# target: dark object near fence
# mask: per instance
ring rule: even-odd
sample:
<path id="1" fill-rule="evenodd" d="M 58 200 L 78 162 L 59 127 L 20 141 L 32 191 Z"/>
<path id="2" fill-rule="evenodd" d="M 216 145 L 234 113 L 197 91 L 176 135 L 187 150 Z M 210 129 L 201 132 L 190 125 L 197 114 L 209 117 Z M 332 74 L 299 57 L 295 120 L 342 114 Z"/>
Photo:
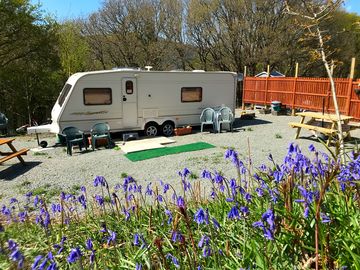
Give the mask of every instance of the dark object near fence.
<path id="1" fill-rule="evenodd" d="M 360 96 L 360 89 L 354 89 L 355 93 L 359 98 Z"/>
<path id="2" fill-rule="evenodd" d="M 0 132 L 1 134 L 5 134 L 6 136 L 7 132 L 8 122 L 8 118 L 5 116 L 6 115 L 0 112 Z"/>

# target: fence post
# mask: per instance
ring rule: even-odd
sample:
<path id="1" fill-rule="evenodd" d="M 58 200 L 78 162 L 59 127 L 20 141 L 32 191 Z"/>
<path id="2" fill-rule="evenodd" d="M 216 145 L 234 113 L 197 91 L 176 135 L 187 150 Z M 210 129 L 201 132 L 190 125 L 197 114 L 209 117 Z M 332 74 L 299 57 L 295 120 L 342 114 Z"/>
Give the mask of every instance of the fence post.
<path id="1" fill-rule="evenodd" d="M 270 65 L 267 65 L 267 73 L 265 85 L 265 99 L 264 104 L 266 110 L 267 108 L 267 100 L 268 84 L 268 79 L 270 76 Z"/>
<path id="2" fill-rule="evenodd" d="M 349 115 L 350 113 L 351 98 L 352 92 L 352 84 L 354 75 L 355 63 L 355 58 L 353 57 L 351 61 L 351 67 L 350 71 L 349 82 L 347 94 L 346 107 L 345 106 L 346 115 Z"/>
<path id="3" fill-rule="evenodd" d="M 295 70 L 295 74 L 293 86 L 293 91 L 292 106 L 292 111 L 291 115 L 295 116 L 295 98 L 296 88 L 298 73 L 298 62 L 296 62 Z"/>

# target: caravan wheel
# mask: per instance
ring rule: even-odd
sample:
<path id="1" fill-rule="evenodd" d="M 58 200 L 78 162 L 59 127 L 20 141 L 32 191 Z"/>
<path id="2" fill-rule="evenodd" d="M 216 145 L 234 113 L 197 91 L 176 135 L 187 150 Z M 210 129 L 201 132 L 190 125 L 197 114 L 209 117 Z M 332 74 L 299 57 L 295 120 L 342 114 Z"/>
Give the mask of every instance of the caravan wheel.
<path id="1" fill-rule="evenodd" d="M 162 133 L 163 135 L 168 137 L 169 136 L 173 135 L 174 129 L 174 124 L 172 122 L 168 121 L 164 123 L 161 128 L 162 129 Z"/>
<path id="2" fill-rule="evenodd" d="M 158 126 L 156 123 L 150 123 L 146 124 L 145 128 L 144 132 L 145 130 L 145 135 L 148 136 L 157 136 L 158 134 L 159 127 Z"/>

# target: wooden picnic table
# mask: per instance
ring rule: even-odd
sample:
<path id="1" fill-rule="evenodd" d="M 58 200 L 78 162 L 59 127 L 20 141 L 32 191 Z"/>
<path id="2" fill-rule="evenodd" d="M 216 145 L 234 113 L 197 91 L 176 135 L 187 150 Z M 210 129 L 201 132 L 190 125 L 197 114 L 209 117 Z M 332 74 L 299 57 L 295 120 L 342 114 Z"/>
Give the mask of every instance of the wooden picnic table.
<path id="1" fill-rule="evenodd" d="M 333 137 L 338 134 L 338 119 L 336 114 L 323 113 L 319 112 L 300 112 L 295 114 L 301 117 L 300 122 L 290 122 L 289 125 L 294 128 L 298 128 L 294 139 L 298 139 L 300 132 L 302 128 L 315 132 L 319 132 L 324 134 L 328 136 L 327 145 L 329 145 Z M 344 138 L 350 136 L 350 131 L 359 127 L 355 125 L 354 126 L 349 124 L 349 122 L 354 117 L 345 115 L 340 115 L 340 119 L 342 123 L 342 126 L 344 134 Z M 310 118 L 306 123 L 305 122 L 305 118 Z"/>
<path id="2" fill-rule="evenodd" d="M 14 138 L 0 138 L 0 145 L 4 145 L 7 144 L 11 150 L 11 152 L 4 152 L 0 151 L 0 164 L 1 164 L 6 161 L 15 157 L 17 157 L 22 164 L 25 165 L 25 162 L 21 156 L 22 155 L 26 155 L 29 150 L 28 148 L 24 148 L 20 150 L 16 150 L 16 149 L 12 144 L 12 142 L 16 139 Z"/>

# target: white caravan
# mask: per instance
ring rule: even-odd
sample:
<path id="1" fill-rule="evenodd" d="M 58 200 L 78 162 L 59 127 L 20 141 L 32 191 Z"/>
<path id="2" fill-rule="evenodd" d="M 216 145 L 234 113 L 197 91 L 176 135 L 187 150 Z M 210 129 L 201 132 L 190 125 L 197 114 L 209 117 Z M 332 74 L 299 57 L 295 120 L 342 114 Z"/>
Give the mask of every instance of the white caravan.
<path id="1" fill-rule="evenodd" d="M 134 69 L 117 69 L 111 70 L 77 73 L 69 77 L 58 98 L 52 110 L 52 124 L 28 128 L 28 133 L 41 133 L 45 132 L 60 133 L 65 127 L 74 126 L 85 132 L 89 132 L 94 124 L 100 122 L 108 123 L 112 132 L 136 130 L 144 130 L 146 135 L 155 136 L 161 133 L 166 136 L 171 135 L 175 126 L 200 125 L 200 115 L 203 109 L 207 107 L 228 106 L 234 113 L 236 98 L 236 85 L 237 74 L 232 72 L 205 72 L 200 70 L 188 71 L 149 71 Z"/>

